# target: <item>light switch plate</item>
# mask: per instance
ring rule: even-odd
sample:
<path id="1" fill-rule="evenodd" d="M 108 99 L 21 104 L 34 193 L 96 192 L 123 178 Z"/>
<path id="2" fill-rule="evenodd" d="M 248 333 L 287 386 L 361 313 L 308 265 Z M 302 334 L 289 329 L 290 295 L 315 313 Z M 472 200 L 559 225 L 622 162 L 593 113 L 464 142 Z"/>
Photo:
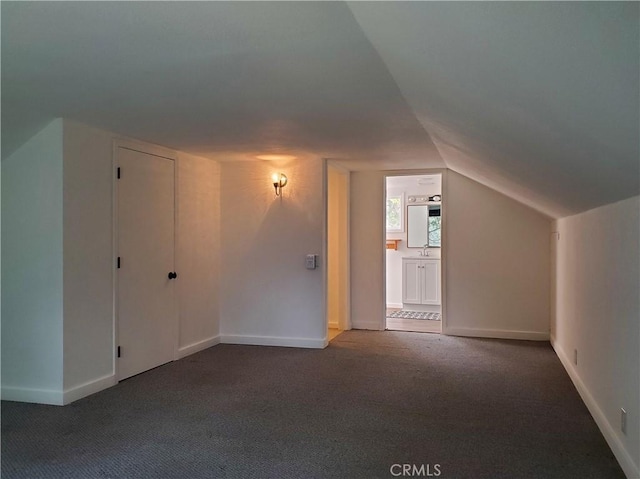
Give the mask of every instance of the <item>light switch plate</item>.
<path id="1" fill-rule="evenodd" d="M 316 269 L 317 265 L 317 255 L 313 254 L 307 254 L 306 257 L 305 263 L 306 269 L 312 270 Z"/>

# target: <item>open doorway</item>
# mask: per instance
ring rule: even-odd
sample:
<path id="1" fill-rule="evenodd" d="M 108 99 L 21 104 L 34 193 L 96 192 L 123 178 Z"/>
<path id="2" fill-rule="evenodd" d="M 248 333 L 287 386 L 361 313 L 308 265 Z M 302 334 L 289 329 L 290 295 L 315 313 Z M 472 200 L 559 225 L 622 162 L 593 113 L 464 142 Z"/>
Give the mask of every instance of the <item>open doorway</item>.
<path id="1" fill-rule="evenodd" d="M 349 262 L 349 172 L 329 163 L 327 163 L 327 170 L 327 260 L 327 338 L 329 342 L 345 330 L 351 329 L 349 313 L 350 309 Z"/>
<path id="2" fill-rule="evenodd" d="M 391 330 L 436 333 L 442 333 L 441 269 L 441 238 L 442 178 L 441 174 L 422 174 L 406 176 L 387 176 L 385 185 L 386 231 L 386 321 L 385 329 Z"/>

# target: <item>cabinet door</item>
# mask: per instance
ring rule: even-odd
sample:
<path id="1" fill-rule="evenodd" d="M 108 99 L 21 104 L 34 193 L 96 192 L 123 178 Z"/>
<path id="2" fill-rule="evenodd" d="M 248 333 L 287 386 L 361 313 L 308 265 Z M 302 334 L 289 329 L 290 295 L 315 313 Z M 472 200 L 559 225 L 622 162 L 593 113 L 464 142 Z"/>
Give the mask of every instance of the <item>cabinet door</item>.
<path id="1" fill-rule="evenodd" d="M 421 268 L 422 274 L 422 304 L 440 304 L 440 261 L 427 261 L 422 262 Z"/>
<path id="2" fill-rule="evenodd" d="M 414 260 L 403 260 L 403 303 L 414 304 L 421 304 L 421 281 L 422 269 L 421 267 L 422 261 Z"/>

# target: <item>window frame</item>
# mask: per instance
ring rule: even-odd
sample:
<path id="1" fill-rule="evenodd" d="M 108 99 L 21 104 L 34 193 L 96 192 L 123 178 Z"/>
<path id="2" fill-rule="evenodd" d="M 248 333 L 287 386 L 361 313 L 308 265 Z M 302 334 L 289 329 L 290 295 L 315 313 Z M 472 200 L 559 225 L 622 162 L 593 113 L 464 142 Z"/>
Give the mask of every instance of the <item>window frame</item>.
<path id="1" fill-rule="evenodd" d="M 387 193 L 386 198 L 385 220 L 386 232 L 389 233 L 404 233 L 405 231 L 404 196 L 404 192 L 398 193 Z M 389 228 L 388 215 L 388 205 L 389 199 L 399 198 L 399 206 L 398 210 L 399 220 L 399 228 Z"/>

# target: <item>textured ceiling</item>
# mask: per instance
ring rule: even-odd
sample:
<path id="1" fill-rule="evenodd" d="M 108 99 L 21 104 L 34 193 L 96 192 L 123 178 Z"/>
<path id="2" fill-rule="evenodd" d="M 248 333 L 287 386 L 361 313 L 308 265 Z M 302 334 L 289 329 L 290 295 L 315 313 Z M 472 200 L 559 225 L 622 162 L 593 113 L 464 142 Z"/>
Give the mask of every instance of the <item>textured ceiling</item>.
<path id="1" fill-rule="evenodd" d="M 122 134 L 219 160 L 250 160 L 264 154 L 334 158 L 352 169 L 451 168 L 557 218 L 639 194 L 639 4 L 635 2 L 353 2 L 226 3 L 222 2 L 2 2 L 2 157 L 7 156 L 54 117 L 65 117 Z"/>

